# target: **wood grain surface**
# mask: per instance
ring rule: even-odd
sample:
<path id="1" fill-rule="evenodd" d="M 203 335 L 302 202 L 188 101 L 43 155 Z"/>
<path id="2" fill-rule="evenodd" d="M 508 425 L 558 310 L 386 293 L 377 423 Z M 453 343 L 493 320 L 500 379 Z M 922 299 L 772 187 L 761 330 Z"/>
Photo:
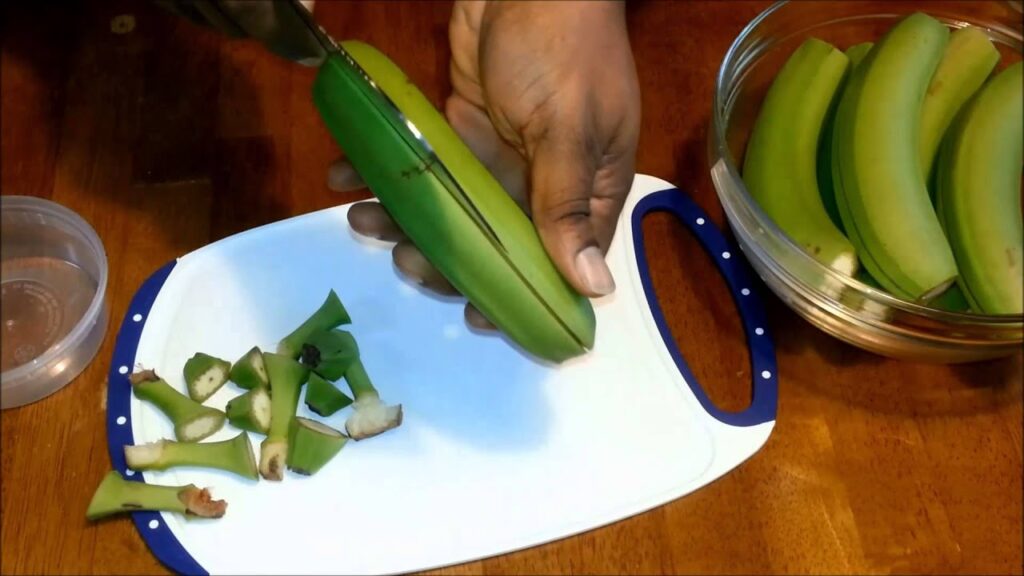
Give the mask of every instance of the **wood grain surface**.
<path id="1" fill-rule="evenodd" d="M 2 573 L 9 574 L 166 574 L 127 518 L 88 524 L 83 513 L 97 483 L 110 466 L 105 434 L 105 380 L 117 327 L 136 288 L 153 270 L 170 259 L 241 230 L 369 195 L 331 193 L 325 185 L 327 167 L 339 154 L 309 101 L 313 71 L 283 62 L 252 43 L 232 41 L 164 13 L 147 2 L 4 3 L 2 66 L 2 193 L 47 197 L 77 211 L 95 227 L 105 243 L 110 263 L 111 325 L 96 361 L 67 388 L 41 402 L 2 412 Z M 1022 357 L 968 366 L 948 367 L 891 361 L 856 350 L 818 332 L 771 297 L 769 314 L 777 341 L 781 382 L 777 428 L 763 449 L 734 472 L 688 497 L 617 524 L 534 549 L 436 571 L 443 574 L 856 573 L 1022 573 Z M 690 192 L 721 227 L 725 222 L 709 177 L 706 148 L 712 90 L 719 64 L 733 38 L 768 2 L 643 2 L 630 6 L 629 18 L 642 86 L 644 119 L 638 170 L 672 181 Z M 677 342 L 716 403 L 738 409 L 749 400 L 749 370 L 738 316 L 709 260 L 680 224 L 656 214 L 644 223 L 656 288 Z M 448 91 L 447 2 L 321 2 L 316 15 L 333 36 L 371 41 L 393 57 L 436 104 Z M 112 33 L 111 20 L 122 13 L 135 16 L 133 31 Z"/>

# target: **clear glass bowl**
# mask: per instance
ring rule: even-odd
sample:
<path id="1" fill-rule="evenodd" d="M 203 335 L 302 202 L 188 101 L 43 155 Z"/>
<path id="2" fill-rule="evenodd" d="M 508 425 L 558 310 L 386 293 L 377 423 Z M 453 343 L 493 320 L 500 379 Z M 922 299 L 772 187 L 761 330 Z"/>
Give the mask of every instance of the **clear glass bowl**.
<path id="1" fill-rule="evenodd" d="M 709 157 L 713 181 L 729 222 L 746 257 L 769 288 L 794 311 L 825 332 L 850 344 L 889 357 L 928 362 L 957 363 L 1006 356 L 1021 350 L 1024 322 L 1023 315 L 999 316 L 949 312 L 906 301 L 825 267 L 790 240 L 756 204 L 741 180 L 742 153 L 763 98 L 775 74 L 798 45 L 812 35 L 844 49 L 858 42 L 875 41 L 899 19 L 915 10 L 925 12 L 954 28 L 971 24 L 986 29 L 1003 56 L 998 69 L 1022 59 L 1021 2 L 974 2 L 817 1 L 776 3 L 755 18 L 734 41 L 720 67 L 714 94 L 713 129 L 709 136 Z"/>

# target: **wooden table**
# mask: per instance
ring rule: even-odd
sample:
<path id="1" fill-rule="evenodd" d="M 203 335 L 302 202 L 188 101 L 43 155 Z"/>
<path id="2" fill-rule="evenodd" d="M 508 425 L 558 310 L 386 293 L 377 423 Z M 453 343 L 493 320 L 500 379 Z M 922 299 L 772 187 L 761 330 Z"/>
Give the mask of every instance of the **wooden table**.
<path id="1" fill-rule="evenodd" d="M 256 225 L 367 196 L 331 193 L 325 186 L 326 167 L 338 154 L 309 100 L 312 71 L 285 63 L 252 44 L 230 41 L 163 13 L 146 2 L 72 3 L 62 9 L 17 2 L 4 4 L 2 74 L 2 192 L 48 197 L 77 211 L 94 225 L 109 250 L 112 325 L 95 362 L 66 389 L 36 404 L 2 412 L 2 554 L 3 573 L 164 573 L 127 518 L 90 526 L 83 514 L 96 483 L 110 467 L 105 434 L 105 380 L 116 330 L 133 291 L 160 264 L 205 244 Z M 821 334 L 771 298 L 770 315 L 778 345 L 781 385 L 777 428 L 763 450 L 728 476 L 684 499 L 615 525 L 535 549 L 439 571 L 445 573 L 1020 573 L 1022 568 L 1022 358 L 957 368 L 893 362 L 853 349 Z M 630 17 L 643 92 L 644 123 L 638 169 L 672 181 L 690 192 L 721 226 L 724 220 L 710 181 L 705 152 L 713 78 L 730 41 L 767 2 L 646 2 L 631 8 Z M 741 408 L 749 398 L 747 364 L 738 317 L 709 261 L 679 223 L 654 215 L 645 224 L 656 287 L 676 338 L 701 381 L 713 383 L 712 398 L 726 408 Z M 447 3 L 351 4 L 321 1 L 317 15 L 334 36 L 365 38 L 390 54 L 438 104 L 448 89 Z M 110 20 L 121 13 L 135 15 L 134 31 L 113 34 Z"/>

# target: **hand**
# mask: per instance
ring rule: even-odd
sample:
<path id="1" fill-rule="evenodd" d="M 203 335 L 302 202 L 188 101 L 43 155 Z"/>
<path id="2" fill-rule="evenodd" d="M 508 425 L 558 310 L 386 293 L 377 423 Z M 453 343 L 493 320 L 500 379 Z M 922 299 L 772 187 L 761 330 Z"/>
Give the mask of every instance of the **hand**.
<path id="1" fill-rule="evenodd" d="M 640 93 L 621 2 L 486 2 L 458 0 L 449 25 L 453 90 L 444 110 L 453 128 L 530 216 L 549 255 L 567 280 L 582 294 L 593 298 L 611 293 L 616 286 L 604 258 L 633 178 L 640 119 Z M 456 290 L 420 253 L 377 202 L 354 204 L 349 213 L 350 224 L 357 233 L 396 242 L 392 257 L 403 274 L 437 293 L 456 294 Z M 341 160 L 330 168 L 327 185 L 337 191 L 357 189 L 363 185 L 351 166 Z M 478 310 L 467 304 L 466 320 L 476 328 L 494 328 Z"/>
<path id="2" fill-rule="evenodd" d="M 171 12 L 184 17 L 198 24 L 210 26 L 230 36 L 258 40 L 270 51 L 280 56 L 307 66 L 318 66 L 325 57 L 323 49 L 310 38 L 307 27 L 296 16 L 287 2 L 271 0 L 154 0 L 157 4 Z M 313 12 L 314 0 L 299 0 L 309 12 Z"/>

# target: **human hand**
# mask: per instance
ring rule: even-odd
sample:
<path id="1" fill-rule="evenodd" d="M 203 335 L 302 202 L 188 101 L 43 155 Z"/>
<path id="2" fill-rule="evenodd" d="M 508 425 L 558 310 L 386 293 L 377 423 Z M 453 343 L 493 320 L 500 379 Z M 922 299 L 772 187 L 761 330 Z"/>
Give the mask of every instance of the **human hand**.
<path id="1" fill-rule="evenodd" d="M 449 26 L 453 94 L 446 100 L 445 113 L 453 128 L 532 219 L 545 248 L 567 281 L 586 297 L 609 295 L 616 286 L 604 258 L 633 178 L 640 119 L 640 93 L 621 2 L 488 2 L 457 0 Z M 379 203 L 368 202 L 355 204 L 348 213 L 351 226 L 358 233 L 397 243 L 392 251 L 395 264 L 404 275 L 438 294 L 456 295 L 457 291 L 405 236 Z M 364 186 L 350 165 L 341 160 L 329 169 L 328 186 L 342 192 Z M 494 328 L 471 304 L 466 306 L 467 323 L 478 328 Z"/>

